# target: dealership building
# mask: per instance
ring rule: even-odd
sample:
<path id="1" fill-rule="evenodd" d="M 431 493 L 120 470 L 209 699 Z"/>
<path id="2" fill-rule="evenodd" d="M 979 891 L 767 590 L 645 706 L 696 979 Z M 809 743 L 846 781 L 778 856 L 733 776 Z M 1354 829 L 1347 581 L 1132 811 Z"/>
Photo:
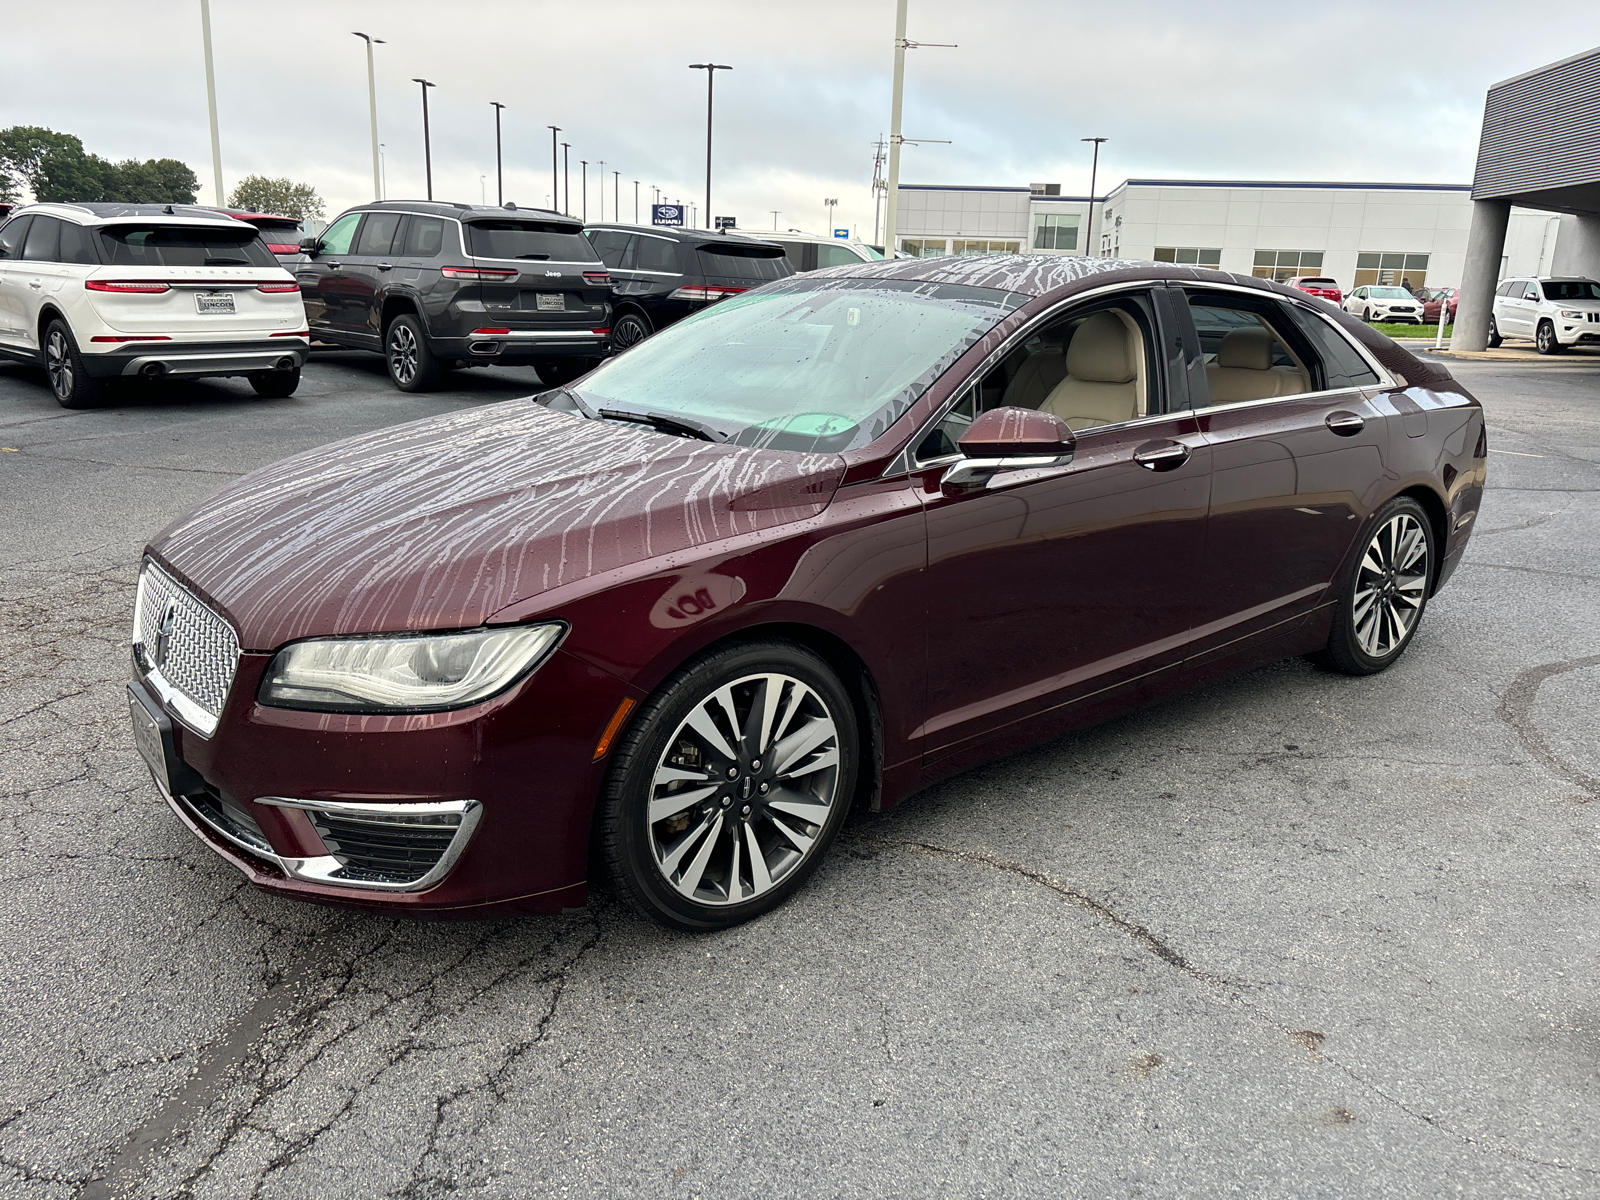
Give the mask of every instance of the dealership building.
<path id="1" fill-rule="evenodd" d="M 1092 204 L 1087 196 L 1063 196 L 1054 183 L 1004 188 L 900 184 L 897 217 L 899 249 L 916 257 L 1001 251 L 1043 254 L 1084 254 L 1175 262 L 1280 280 L 1307 275 L 1331 276 L 1346 288 L 1366 284 L 1459 286 L 1473 214 L 1472 185 L 1429 184 L 1129 179 Z M 1548 213 L 1509 208 L 1499 274 L 1550 273 L 1561 231 L 1558 217 Z"/>

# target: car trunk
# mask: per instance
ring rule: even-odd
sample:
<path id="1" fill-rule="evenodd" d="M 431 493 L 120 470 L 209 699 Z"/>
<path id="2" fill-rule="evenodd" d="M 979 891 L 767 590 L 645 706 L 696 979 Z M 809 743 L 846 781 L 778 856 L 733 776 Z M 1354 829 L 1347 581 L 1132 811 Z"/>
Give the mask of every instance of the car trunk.
<path id="1" fill-rule="evenodd" d="M 795 273 L 783 248 L 779 246 L 740 245 L 729 241 L 707 241 L 696 245 L 696 261 L 707 285 L 718 287 L 752 288 Z"/>
<path id="2" fill-rule="evenodd" d="M 577 226 L 564 223 L 526 219 L 497 218 L 465 222 L 467 250 L 481 274 L 480 293 L 489 324 L 497 318 L 508 322 L 508 328 L 536 322 L 540 327 L 587 329 L 602 324 L 610 290 L 607 270 Z"/>

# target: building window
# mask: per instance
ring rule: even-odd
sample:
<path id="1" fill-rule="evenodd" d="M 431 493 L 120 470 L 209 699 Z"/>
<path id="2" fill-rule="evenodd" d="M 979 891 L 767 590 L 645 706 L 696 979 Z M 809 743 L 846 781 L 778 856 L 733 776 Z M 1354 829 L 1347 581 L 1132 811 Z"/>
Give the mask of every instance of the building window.
<path id="1" fill-rule="evenodd" d="M 901 249 L 913 257 L 932 257 L 943 256 L 949 253 L 947 239 L 901 239 Z"/>
<path id="2" fill-rule="evenodd" d="M 1220 269 L 1220 248 L 1168 247 L 1157 247 L 1154 252 L 1154 261 L 1196 266 L 1213 269 Z"/>
<path id="3" fill-rule="evenodd" d="M 1354 286 L 1375 285 L 1398 285 L 1414 289 L 1424 286 L 1429 262 L 1429 254 L 1385 252 L 1378 253 L 1364 252 L 1358 254 Z"/>
<path id="4" fill-rule="evenodd" d="M 1283 281 L 1299 276 L 1319 275 L 1322 271 L 1323 251 L 1256 250 L 1254 258 L 1254 267 L 1252 273 L 1254 277 Z"/>
<path id="5" fill-rule="evenodd" d="M 958 240 L 953 242 L 953 252 L 958 255 L 981 254 L 999 252 L 1017 253 L 1020 249 L 1020 242 L 1015 240 L 1008 241 L 998 240 Z"/>
<path id="6" fill-rule="evenodd" d="M 1077 250 L 1080 219 L 1080 214 L 1054 214 L 1036 213 L 1034 217 L 1033 248 L 1037 250 Z"/>

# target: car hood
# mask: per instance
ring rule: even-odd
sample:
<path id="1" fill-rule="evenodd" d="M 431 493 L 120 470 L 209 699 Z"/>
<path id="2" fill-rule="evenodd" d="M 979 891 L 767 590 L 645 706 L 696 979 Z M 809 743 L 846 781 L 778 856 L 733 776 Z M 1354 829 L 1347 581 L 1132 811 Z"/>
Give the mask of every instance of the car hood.
<path id="1" fill-rule="evenodd" d="M 158 534 L 148 551 L 233 620 L 244 648 L 264 650 L 307 636 L 475 627 L 512 604 L 591 575 L 817 515 L 830 501 L 846 464 L 838 457 L 712 444 L 548 410 L 529 401 L 514 401 L 376 431 L 305 453 L 245 475 Z"/>

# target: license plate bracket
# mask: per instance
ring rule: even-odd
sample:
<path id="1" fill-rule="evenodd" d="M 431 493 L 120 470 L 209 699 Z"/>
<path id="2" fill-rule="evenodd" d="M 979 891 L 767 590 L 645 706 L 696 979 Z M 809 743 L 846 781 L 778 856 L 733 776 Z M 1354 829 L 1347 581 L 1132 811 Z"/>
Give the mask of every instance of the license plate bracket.
<path id="1" fill-rule="evenodd" d="M 561 293 L 536 293 L 536 310 L 542 312 L 556 312 L 565 311 L 565 295 Z"/>
<path id="2" fill-rule="evenodd" d="M 195 296 L 197 312 L 203 315 L 236 315 L 234 294 L 230 292 L 197 292 Z"/>
<path id="3" fill-rule="evenodd" d="M 200 777 L 177 753 L 172 723 L 154 699 L 139 684 L 129 683 L 127 689 L 134 744 L 150 770 L 153 778 L 167 795 L 182 795 L 196 790 L 200 784 Z"/>

